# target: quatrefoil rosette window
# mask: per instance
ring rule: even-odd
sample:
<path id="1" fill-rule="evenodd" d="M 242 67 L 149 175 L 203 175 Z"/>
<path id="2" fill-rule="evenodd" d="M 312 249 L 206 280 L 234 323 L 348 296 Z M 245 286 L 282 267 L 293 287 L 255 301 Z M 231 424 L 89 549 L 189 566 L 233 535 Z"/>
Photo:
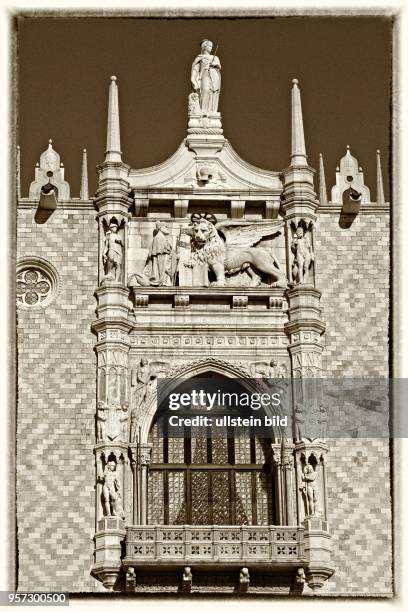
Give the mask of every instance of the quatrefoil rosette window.
<path id="1" fill-rule="evenodd" d="M 39 257 L 30 257 L 19 261 L 17 265 L 16 294 L 17 306 L 24 308 L 44 308 L 49 305 L 58 293 L 60 286 L 59 276 L 54 266 L 44 259 Z"/>

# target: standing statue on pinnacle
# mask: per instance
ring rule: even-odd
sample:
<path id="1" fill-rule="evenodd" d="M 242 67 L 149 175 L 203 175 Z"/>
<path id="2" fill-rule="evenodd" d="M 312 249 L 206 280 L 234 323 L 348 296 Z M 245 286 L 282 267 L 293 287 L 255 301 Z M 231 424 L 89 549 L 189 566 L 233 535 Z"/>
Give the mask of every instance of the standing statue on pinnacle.
<path id="1" fill-rule="evenodd" d="M 190 106 L 194 105 L 195 101 L 200 110 L 203 115 L 210 115 L 217 112 L 221 85 L 221 66 L 220 61 L 216 54 L 212 54 L 213 43 L 206 39 L 201 42 L 201 52 L 193 61 L 191 72 L 191 80 L 193 92 L 190 96 Z"/>

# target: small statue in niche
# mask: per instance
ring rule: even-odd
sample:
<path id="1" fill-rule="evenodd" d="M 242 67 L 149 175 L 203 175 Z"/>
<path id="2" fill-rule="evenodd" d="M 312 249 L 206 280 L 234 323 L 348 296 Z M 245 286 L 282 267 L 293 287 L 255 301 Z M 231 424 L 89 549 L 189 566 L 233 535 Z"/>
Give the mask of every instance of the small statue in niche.
<path id="1" fill-rule="evenodd" d="M 124 245 L 122 237 L 118 231 L 119 229 L 118 225 L 114 220 L 110 224 L 105 236 L 105 243 L 102 258 L 104 266 L 105 279 L 113 280 L 119 282 L 121 281 L 122 266 L 123 260 L 123 247 Z"/>
<path id="2" fill-rule="evenodd" d="M 295 422 L 295 438 L 298 443 L 304 438 L 305 430 L 304 432 L 305 424 L 305 420 L 304 407 L 300 402 L 295 405 L 294 424 Z"/>
<path id="3" fill-rule="evenodd" d="M 121 499 L 120 485 L 116 473 L 116 461 L 108 461 L 105 468 L 102 478 L 102 500 L 104 511 L 106 516 L 118 516 L 124 519 L 125 515 L 123 509 Z"/>
<path id="4" fill-rule="evenodd" d="M 217 112 L 221 85 L 221 66 L 220 61 L 216 54 L 217 50 L 212 55 L 213 44 L 210 40 L 206 39 L 201 42 L 201 53 L 197 55 L 193 62 L 191 72 L 191 81 L 193 92 L 198 93 L 200 110 L 203 115 L 210 115 Z"/>
<path id="5" fill-rule="evenodd" d="M 168 225 L 158 220 L 155 225 L 152 242 L 150 246 L 143 274 L 134 274 L 130 279 L 135 279 L 138 284 L 142 286 L 146 286 L 159 287 L 169 285 L 173 286 L 175 283 L 175 278 L 177 270 L 177 265 L 178 257 L 171 243 L 170 232 Z"/>
<path id="6" fill-rule="evenodd" d="M 321 403 L 317 406 L 313 406 L 312 415 L 312 421 L 313 427 L 311 431 L 312 439 L 324 438 L 326 437 L 327 423 L 328 417 L 326 407 Z"/>
<path id="7" fill-rule="evenodd" d="M 106 403 L 102 401 L 98 401 L 97 406 L 97 414 L 96 418 L 97 428 L 97 442 L 101 442 L 105 441 L 106 437 L 106 423 L 108 418 L 108 414 L 109 408 Z"/>
<path id="8" fill-rule="evenodd" d="M 302 477 L 302 483 L 300 489 L 303 493 L 305 500 L 305 504 L 306 516 L 313 516 L 317 514 L 318 488 L 317 481 L 316 483 L 317 474 L 312 465 L 306 464 L 304 467 Z"/>
<path id="9" fill-rule="evenodd" d="M 320 437 L 324 439 L 327 435 L 327 428 L 328 416 L 326 407 L 322 404 L 320 404 L 319 408 L 318 423 L 320 431 Z"/>
<path id="10" fill-rule="evenodd" d="M 292 275 L 293 281 L 297 284 L 305 284 L 309 283 L 309 278 L 312 265 L 314 261 L 314 255 L 308 233 L 306 233 L 304 228 L 300 223 L 295 231 L 291 246 L 291 250 L 294 255 L 292 266 Z"/>
<path id="11" fill-rule="evenodd" d="M 121 410 L 122 414 L 120 415 L 119 416 L 119 420 L 121 424 L 121 439 L 124 441 L 128 440 L 127 439 L 127 435 L 128 415 L 128 411 L 129 403 L 125 402 L 121 404 Z"/>
<path id="12" fill-rule="evenodd" d="M 130 442 L 132 443 L 136 443 L 137 441 L 137 436 L 139 424 L 139 414 L 138 407 L 134 407 L 131 411 L 130 420 Z"/>

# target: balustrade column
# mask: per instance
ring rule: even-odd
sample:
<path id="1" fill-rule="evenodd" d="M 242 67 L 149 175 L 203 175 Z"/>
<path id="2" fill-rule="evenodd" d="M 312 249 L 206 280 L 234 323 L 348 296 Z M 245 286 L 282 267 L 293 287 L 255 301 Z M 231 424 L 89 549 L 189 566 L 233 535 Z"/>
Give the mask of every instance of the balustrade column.
<path id="1" fill-rule="evenodd" d="M 139 489 L 140 495 L 139 494 L 140 510 L 140 525 L 147 525 L 147 514 L 148 492 L 148 469 L 151 459 L 152 444 L 143 443 L 139 445 L 139 453 L 140 475 Z"/>

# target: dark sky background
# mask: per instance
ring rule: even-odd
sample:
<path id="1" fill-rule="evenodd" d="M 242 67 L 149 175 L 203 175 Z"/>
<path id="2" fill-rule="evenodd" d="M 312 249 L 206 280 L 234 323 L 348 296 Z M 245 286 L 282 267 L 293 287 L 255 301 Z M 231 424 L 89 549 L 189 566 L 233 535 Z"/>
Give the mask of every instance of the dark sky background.
<path id="1" fill-rule="evenodd" d="M 90 193 L 96 190 L 96 165 L 104 159 L 109 78 L 114 73 L 118 78 L 123 160 L 135 168 L 158 164 L 173 154 L 186 134 L 190 68 L 202 38 L 209 38 L 217 44 L 222 67 L 222 88 L 219 109 L 222 113 L 224 133 L 240 156 L 248 162 L 267 169 L 280 170 L 289 165 L 290 145 L 290 99 L 291 79 L 297 77 L 300 82 L 308 159 L 313 168 L 318 168 L 318 154 L 324 153 L 327 187 L 334 185 L 336 167 L 348 144 L 365 172 L 365 181 L 371 189 L 372 201 L 376 196 L 376 148 L 381 149 L 386 200 L 389 196 L 391 84 L 391 20 L 383 17 L 309 17 L 189 19 L 177 18 L 19 18 L 17 22 L 18 48 L 18 142 L 21 146 L 22 176 L 22 195 L 27 197 L 29 184 L 34 176 L 34 167 L 50 138 L 64 163 L 72 197 L 79 195 L 82 148 L 88 148 Z"/>

